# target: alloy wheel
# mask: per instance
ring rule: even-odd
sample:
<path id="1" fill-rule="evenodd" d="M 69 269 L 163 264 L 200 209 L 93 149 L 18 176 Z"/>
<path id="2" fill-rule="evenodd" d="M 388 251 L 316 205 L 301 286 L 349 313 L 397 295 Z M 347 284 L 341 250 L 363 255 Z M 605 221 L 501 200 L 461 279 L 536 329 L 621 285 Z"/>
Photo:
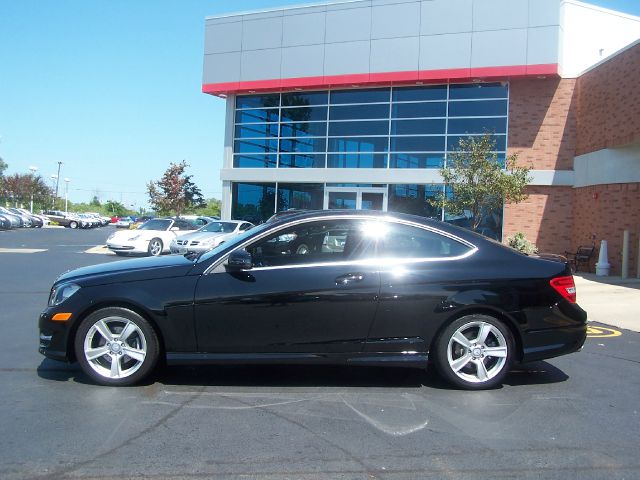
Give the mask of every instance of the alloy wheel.
<path id="1" fill-rule="evenodd" d="M 484 383 L 496 377 L 506 366 L 509 352 L 508 342 L 500 330 L 493 324 L 482 321 L 473 321 L 465 324 L 458 328 L 449 339 L 447 350 L 447 358 L 450 369 L 458 377 L 466 382 L 477 383 Z"/>
<path id="2" fill-rule="evenodd" d="M 102 377 L 110 379 L 120 379 L 128 377 L 135 373 L 143 364 L 147 354 L 147 342 L 144 334 L 140 327 L 128 319 L 116 316 L 99 319 L 89 329 L 84 339 L 83 350 L 85 358 L 92 370 Z"/>

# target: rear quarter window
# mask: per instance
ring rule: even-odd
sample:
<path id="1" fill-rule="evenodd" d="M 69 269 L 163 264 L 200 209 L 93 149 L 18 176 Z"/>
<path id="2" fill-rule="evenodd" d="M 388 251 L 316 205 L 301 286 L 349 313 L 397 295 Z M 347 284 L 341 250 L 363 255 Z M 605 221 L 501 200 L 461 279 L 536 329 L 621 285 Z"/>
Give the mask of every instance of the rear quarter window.
<path id="1" fill-rule="evenodd" d="M 400 258 L 448 258 L 461 256 L 469 252 L 473 248 L 468 245 L 447 236 L 431 231 L 409 225 L 397 224 L 392 224 L 389 229 L 380 240 L 378 246 L 379 256 L 383 257 Z"/>

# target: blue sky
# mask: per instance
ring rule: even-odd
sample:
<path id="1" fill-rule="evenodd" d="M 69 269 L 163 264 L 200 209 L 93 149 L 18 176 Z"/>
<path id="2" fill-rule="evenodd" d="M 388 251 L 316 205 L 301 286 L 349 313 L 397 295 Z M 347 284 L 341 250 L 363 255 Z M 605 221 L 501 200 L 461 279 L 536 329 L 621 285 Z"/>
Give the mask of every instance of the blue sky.
<path id="1" fill-rule="evenodd" d="M 30 164 L 36 166 L 45 178 L 56 172 L 58 160 L 63 162 L 61 176 L 70 178 L 69 200 L 86 201 L 97 193 L 103 201 L 112 199 L 137 207 L 146 205 L 145 182 L 160 177 L 170 162 L 184 159 L 191 165 L 190 172 L 206 197 L 221 197 L 221 184 L 219 178 L 224 128 L 224 100 L 201 93 L 204 21 L 205 16 L 310 2 L 272 0 L 0 0 L 0 155 L 9 165 L 8 173 L 28 173 Z M 640 0 L 596 0 L 591 3 L 640 16 Z"/>

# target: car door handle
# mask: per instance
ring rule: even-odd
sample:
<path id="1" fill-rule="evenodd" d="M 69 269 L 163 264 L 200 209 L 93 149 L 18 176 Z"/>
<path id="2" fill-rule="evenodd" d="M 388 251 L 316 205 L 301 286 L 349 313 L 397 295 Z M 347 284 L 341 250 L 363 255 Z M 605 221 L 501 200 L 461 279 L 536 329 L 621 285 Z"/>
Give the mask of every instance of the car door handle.
<path id="1" fill-rule="evenodd" d="M 335 279 L 336 285 L 340 285 L 344 286 L 353 283 L 362 281 L 364 278 L 364 273 L 350 273 L 338 277 Z"/>

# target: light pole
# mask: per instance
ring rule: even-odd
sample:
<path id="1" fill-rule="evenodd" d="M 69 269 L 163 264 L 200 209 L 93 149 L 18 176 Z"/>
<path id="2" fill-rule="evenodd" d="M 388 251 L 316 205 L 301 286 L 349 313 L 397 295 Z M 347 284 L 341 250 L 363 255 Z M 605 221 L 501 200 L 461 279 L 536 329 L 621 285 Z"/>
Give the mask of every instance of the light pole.
<path id="1" fill-rule="evenodd" d="M 38 169 L 37 167 L 32 165 L 32 166 L 28 167 L 31 172 L 31 178 L 32 182 L 31 189 L 30 209 L 30 213 L 33 213 L 33 194 L 35 177 L 35 173 Z"/>
<path id="2" fill-rule="evenodd" d="M 59 181 L 60 171 L 62 163 L 62 161 L 58 161 L 58 169 L 56 177 L 56 183 L 55 196 L 56 200 L 58 196 L 58 191 Z"/>
<path id="3" fill-rule="evenodd" d="M 64 178 L 65 184 L 65 213 L 68 213 L 68 190 L 69 182 L 72 181 L 68 178 Z"/>
<path id="4" fill-rule="evenodd" d="M 58 175 L 54 174 L 51 175 L 52 183 L 52 194 L 53 192 L 53 184 L 57 182 L 58 178 Z M 55 202 L 57 194 L 53 195 L 52 196 L 52 209 L 55 209 Z"/>

